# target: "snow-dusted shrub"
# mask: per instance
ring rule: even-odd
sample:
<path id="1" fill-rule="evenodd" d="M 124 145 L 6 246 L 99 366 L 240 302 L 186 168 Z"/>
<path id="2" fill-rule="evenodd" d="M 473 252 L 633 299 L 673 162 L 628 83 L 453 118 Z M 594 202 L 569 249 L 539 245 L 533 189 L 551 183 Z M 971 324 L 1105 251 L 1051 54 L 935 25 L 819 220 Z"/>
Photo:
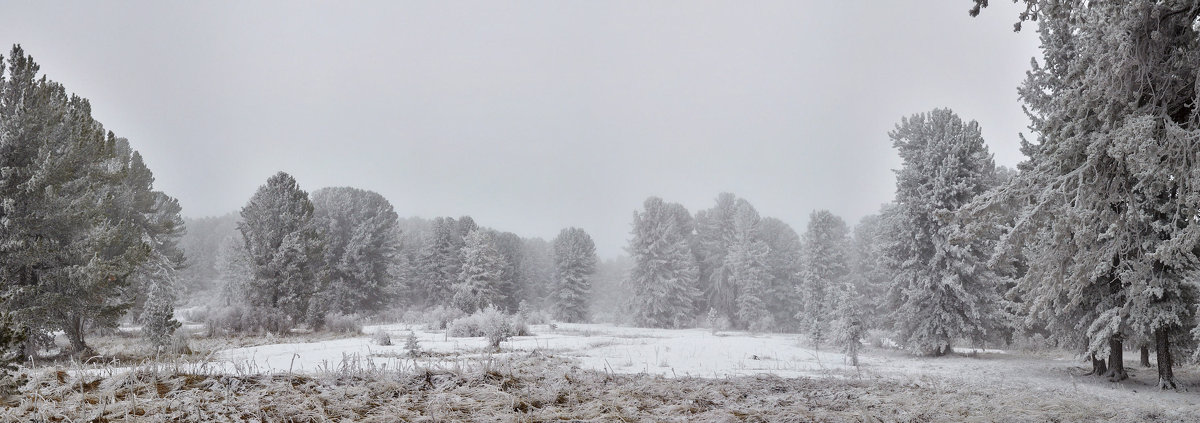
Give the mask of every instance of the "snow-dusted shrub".
<path id="1" fill-rule="evenodd" d="M 393 345 L 392 340 L 389 334 L 385 330 L 379 329 L 372 335 L 372 341 L 376 344 L 382 346 L 388 346 Z"/>
<path id="2" fill-rule="evenodd" d="M 419 323 L 425 325 L 426 329 L 431 330 L 440 330 L 447 329 L 449 323 L 456 319 L 466 316 L 462 311 L 454 308 L 449 308 L 439 305 L 439 306 L 417 313 L 411 316 L 406 312 L 405 323 Z M 412 317 L 411 321 L 408 317 Z"/>
<path id="3" fill-rule="evenodd" d="M 530 334 L 527 327 L 519 316 L 512 316 L 504 314 L 494 307 L 490 306 L 471 315 L 454 320 L 447 327 L 447 336 L 454 337 L 486 337 L 492 347 L 498 348 L 500 343 L 512 336 L 524 336 Z"/>
<path id="4" fill-rule="evenodd" d="M 280 334 L 289 332 L 294 328 L 295 324 L 289 317 L 280 310 L 271 308 L 236 305 L 212 310 L 204 322 L 207 331 L 210 336 L 215 336 L 223 334 L 254 334 L 265 333 Z"/>
<path id="5" fill-rule="evenodd" d="M 336 313 L 330 313 L 325 318 L 325 323 L 324 327 L 327 331 L 335 333 L 362 334 L 362 325 L 355 316 Z"/>
<path id="6" fill-rule="evenodd" d="M 723 315 L 714 308 L 710 308 L 706 316 L 705 324 L 711 331 L 714 335 L 720 331 L 728 330 L 731 324 L 728 318 Z"/>
<path id="7" fill-rule="evenodd" d="M 410 330 L 406 338 L 404 347 L 409 356 L 414 357 L 420 355 L 421 349 L 417 338 L 414 332 Z"/>

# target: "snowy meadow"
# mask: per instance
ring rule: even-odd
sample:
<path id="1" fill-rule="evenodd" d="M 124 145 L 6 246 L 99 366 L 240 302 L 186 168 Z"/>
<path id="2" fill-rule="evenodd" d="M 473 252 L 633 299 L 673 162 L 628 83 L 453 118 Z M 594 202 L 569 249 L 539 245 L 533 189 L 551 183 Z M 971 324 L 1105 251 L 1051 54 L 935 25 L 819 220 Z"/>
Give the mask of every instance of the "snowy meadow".
<path id="1" fill-rule="evenodd" d="M 198 357 L 158 357 L 136 363 L 59 363 L 28 372 L 24 397 L 0 413 L 0 419 L 53 421 L 142 420 L 167 421 L 342 421 L 538 421 L 567 419 L 593 421 L 909 421 L 1189 421 L 1200 408 L 1196 382 L 1179 392 L 1158 393 L 1154 372 L 1129 362 L 1131 378 L 1117 385 L 1087 376 L 1081 362 L 1060 351 L 1018 352 L 968 349 L 940 358 L 913 357 L 883 339 L 881 347 L 867 346 L 855 367 L 844 354 L 814 350 L 802 336 L 702 329 L 647 329 L 598 324 L 532 324 L 532 335 L 510 337 L 493 349 L 485 337 L 448 337 L 446 330 L 429 330 L 419 323 L 364 325 L 361 333 L 327 339 L 259 339 L 260 345 L 221 348 Z M 1190 365 L 1179 369 L 1182 380 L 1200 380 L 1200 369 Z M 380 346 L 381 332 L 400 342 Z M 1111 403 L 1126 404 L 1117 411 L 1104 408 Z"/>

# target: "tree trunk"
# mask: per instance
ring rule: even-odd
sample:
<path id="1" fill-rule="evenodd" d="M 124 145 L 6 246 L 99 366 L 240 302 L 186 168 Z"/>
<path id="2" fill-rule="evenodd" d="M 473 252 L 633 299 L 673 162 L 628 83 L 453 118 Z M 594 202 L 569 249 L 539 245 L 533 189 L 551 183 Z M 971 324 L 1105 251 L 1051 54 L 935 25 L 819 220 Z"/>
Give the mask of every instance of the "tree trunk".
<path id="1" fill-rule="evenodd" d="M 24 339 L 21 344 L 22 356 L 26 359 L 31 359 L 36 358 L 38 350 L 36 343 L 34 331 L 30 328 L 27 327 L 23 328 L 24 335 Z"/>
<path id="2" fill-rule="evenodd" d="M 1123 363 L 1123 344 L 1121 338 L 1117 336 L 1114 336 L 1109 338 L 1109 346 L 1110 350 L 1108 360 L 1108 371 L 1103 375 L 1107 377 L 1110 381 L 1114 382 L 1123 381 L 1129 377 L 1125 370 Z"/>
<path id="3" fill-rule="evenodd" d="M 1141 366 L 1147 368 L 1152 367 L 1149 359 L 1150 354 L 1149 353 L 1149 347 L 1147 344 L 1143 344 L 1140 348 L 1140 362 Z"/>
<path id="4" fill-rule="evenodd" d="M 70 316 L 66 319 L 68 324 L 64 326 L 64 333 L 70 343 L 74 353 L 79 356 L 90 356 L 95 354 L 86 344 L 84 338 L 84 324 L 83 319 L 78 316 Z"/>
<path id="5" fill-rule="evenodd" d="M 1099 359 L 1093 354 L 1088 357 L 1092 364 L 1092 372 L 1085 374 L 1088 375 L 1103 376 L 1107 371 L 1107 367 L 1106 363 L 1104 359 Z"/>
<path id="6" fill-rule="evenodd" d="M 1169 327 L 1161 327 L 1155 330 L 1156 356 L 1158 367 L 1159 385 L 1160 389 L 1177 389 L 1173 374 L 1173 359 L 1170 352 Z"/>

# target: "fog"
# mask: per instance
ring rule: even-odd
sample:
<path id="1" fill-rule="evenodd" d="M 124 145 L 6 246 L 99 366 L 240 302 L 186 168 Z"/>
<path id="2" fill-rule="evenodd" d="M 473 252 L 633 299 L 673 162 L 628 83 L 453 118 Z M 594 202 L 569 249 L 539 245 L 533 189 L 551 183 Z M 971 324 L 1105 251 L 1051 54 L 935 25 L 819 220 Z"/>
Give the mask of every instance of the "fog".
<path id="1" fill-rule="evenodd" d="M 710 207 L 718 192 L 732 192 L 753 202 L 760 212 L 802 228 L 813 209 L 828 209 L 852 223 L 892 199 L 898 158 L 886 134 L 901 117 L 943 106 L 979 123 L 998 164 L 1013 166 L 1020 160 L 1017 135 L 1027 124 L 1014 91 L 1038 48 L 1034 31 L 1012 33 L 1017 8 L 1003 1 L 978 18 L 968 17 L 966 0 L 878 2 L 517 2 L 163 2 L 80 3 L 6 2 L 1 8 L 10 18 L 0 28 L 0 42 L 23 44 L 49 76 L 92 102 L 97 119 L 138 148 L 156 175 L 156 187 L 178 198 L 187 217 L 215 215 L 238 210 L 267 177 L 281 170 L 291 173 L 306 190 L 345 185 L 377 191 L 389 199 L 400 216 L 471 216 L 480 224 L 529 236 L 553 237 L 561 228 L 578 225 L 594 237 L 601 258 L 619 254 L 628 240 L 632 212 L 654 194 L 696 210 Z"/>

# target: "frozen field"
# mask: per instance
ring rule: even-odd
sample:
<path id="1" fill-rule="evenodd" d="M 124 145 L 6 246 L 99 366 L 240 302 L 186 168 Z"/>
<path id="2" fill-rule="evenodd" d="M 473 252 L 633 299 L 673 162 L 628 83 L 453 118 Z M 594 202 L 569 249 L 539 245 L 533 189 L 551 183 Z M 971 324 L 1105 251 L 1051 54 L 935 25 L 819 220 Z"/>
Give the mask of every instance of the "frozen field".
<path id="1" fill-rule="evenodd" d="M 1155 387 L 1155 370 L 1138 367 L 1134 353 L 1126 353 L 1130 379 L 1119 384 L 1084 375 L 1084 363 L 1062 354 L 1031 355 L 994 350 L 960 350 L 957 354 L 938 358 L 915 357 L 892 349 L 867 348 L 860 357 L 860 367 L 849 366 L 842 353 L 812 350 L 800 336 L 783 334 L 754 334 L 730 331 L 714 334 L 705 329 L 645 329 L 596 324 L 561 324 L 553 329 L 547 325 L 531 326 L 535 336 L 516 337 L 502 344 L 500 353 L 491 353 L 482 338 L 446 338 L 442 331 L 426 331 L 411 325 L 426 356 L 416 359 L 408 358 L 403 345 L 411 326 L 402 325 L 366 326 L 361 337 L 307 343 L 277 344 L 224 350 L 215 355 L 223 367 L 240 372 L 277 373 L 331 371 L 351 360 L 389 369 L 406 369 L 416 365 L 453 366 L 460 362 L 516 356 L 545 355 L 566 358 L 583 369 L 616 374 L 650 374 L 671 378 L 686 377 L 720 378 L 766 374 L 787 378 L 799 377 L 897 381 L 915 386 L 942 382 L 1051 395 L 1068 393 L 1094 395 L 1125 401 L 1156 401 L 1167 407 L 1200 410 L 1200 374 L 1194 365 L 1181 366 L 1175 370 L 1181 384 L 1181 392 L 1159 392 Z M 383 346 L 372 344 L 370 335 L 381 330 L 389 333 L 395 345 Z"/>
<path id="2" fill-rule="evenodd" d="M 1065 357 L 988 351 L 925 359 L 888 349 L 868 348 L 858 368 L 846 365 L 841 353 L 812 351 L 795 335 L 648 329 L 566 324 L 532 326 L 535 336 L 518 337 L 502 344 L 501 353 L 488 350 L 482 338 L 446 338 L 442 332 L 414 330 L 424 354 L 410 359 L 403 346 L 409 330 L 407 325 L 368 326 L 360 336 L 300 343 L 283 343 L 220 350 L 201 360 L 153 362 L 134 367 L 46 368 L 30 374 L 23 399 L 0 411 L 0 421 L 70 421 L 125 420 L 190 421 L 549 421 L 665 421 L 692 422 L 761 421 L 908 421 L 920 422 L 1003 421 L 1194 421 L 1200 410 L 1195 366 L 1178 368 L 1181 392 L 1162 392 L 1153 387 L 1155 372 L 1127 361 L 1132 379 L 1116 385 L 1084 374 L 1083 364 Z M 396 346 L 375 346 L 370 336 L 380 330 L 388 332 Z"/>

